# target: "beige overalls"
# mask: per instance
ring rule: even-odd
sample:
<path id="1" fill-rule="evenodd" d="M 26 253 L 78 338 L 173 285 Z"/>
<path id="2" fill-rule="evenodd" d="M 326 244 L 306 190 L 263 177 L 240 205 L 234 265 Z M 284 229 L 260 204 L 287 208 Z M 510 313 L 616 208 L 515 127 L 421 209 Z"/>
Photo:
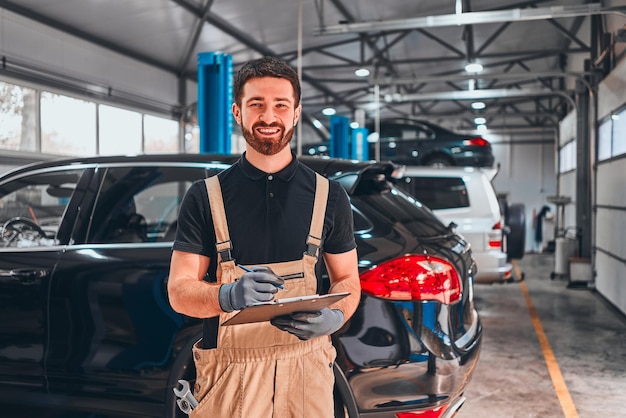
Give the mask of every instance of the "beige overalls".
<path id="1" fill-rule="evenodd" d="M 305 417 L 318 418 L 333 417 L 333 401 L 332 390 L 334 382 L 333 367 L 336 353 L 328 335 L 302 342 L 296 337 L 275 327 L 268 322 L 227 326 L 219 326 L 216 349 L 200 349 L 200 342 L 194 346 L 193 352 L 197 375 L 194 395 L 200 403 L 190 415 L 194 418 L 224 418 Z M 285 278 L 284 289 L 279 291 L 275 298 L 281 298 L 315 294 L 317 289 L 315 269 L 320 244 L 329 186 L 328 180 L 316 174 L 316 193 L 309 235 L 306 242 L 308 249 L 300 260 L 267 264 L 277 275 Z M 244 273 L 230 256 L 231 245 L 218 177 L 212 176 L 206 182 L 216 235 L 218 255 L 217 279 L 219 283 L 231 283 Z M 220 314 L 220 325 L 237 312 Z"/>

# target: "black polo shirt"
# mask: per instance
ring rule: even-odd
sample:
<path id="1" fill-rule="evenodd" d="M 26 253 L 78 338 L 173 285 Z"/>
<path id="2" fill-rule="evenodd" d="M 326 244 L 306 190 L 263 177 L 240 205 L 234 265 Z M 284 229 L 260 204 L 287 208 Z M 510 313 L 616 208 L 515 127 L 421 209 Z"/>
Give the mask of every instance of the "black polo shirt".
<path id="1" fill-rule="evenodd" d="M 301 259 L 307 247 L 306 243 L 312 214 L 315 189 L 315 172 L 297 160 L 294 154 L 291 164 L 279 172 L 268 174 L 251 165 L 245 158 L 245 153 L 238 162 L 218 174 L 220 181 L 228 226 L 233 248 L 231 254 L 238 264 L 251 265 L 289 261 Z M 173 249 L 208 256 L 211 260 L 206 280 L 215 281 L 216 262 L 215 233 L 205 183 L 201 180 L 194 183 L 188 191 L 182 203 L 178 219 L 178 227 Z M 324 222 L 321 251 L 334 254 L 346 252 L 356 248 L 353 232 L 352 212 L 347 194 L 338 182 L 330 181 L 329 194 Z"/>

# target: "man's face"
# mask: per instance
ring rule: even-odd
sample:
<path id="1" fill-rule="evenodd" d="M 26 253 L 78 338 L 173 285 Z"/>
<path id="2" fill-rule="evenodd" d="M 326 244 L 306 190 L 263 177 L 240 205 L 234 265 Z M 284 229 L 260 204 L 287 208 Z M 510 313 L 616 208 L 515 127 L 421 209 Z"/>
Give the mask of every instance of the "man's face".
<path id="1" fill-rule="evenodd" d="M 293 135 L 293 131 L 300 115 L 301 106 L 295 107 L 295 101 L 293 88 L 289 80 L 275 77 L 262 77 L 248 80 L 243 87 L 243 94 L 241 108 L 234 103 L 232 107 L 233 114 L 237 122 L 241 127 L 246 142 L 256 151 L 265 155 L 274 155 L 280 151 L 288 145 Z"/>

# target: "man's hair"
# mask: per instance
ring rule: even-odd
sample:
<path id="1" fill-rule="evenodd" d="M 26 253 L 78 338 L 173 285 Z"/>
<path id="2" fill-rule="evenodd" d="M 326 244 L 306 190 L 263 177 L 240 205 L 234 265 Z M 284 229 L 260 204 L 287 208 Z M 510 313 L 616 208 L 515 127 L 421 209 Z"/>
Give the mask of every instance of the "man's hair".
<path id="1" fill-rule="evenodd" d="M 239 106 L 242 104 L 243 90 L 245 83 L 251 79 L 263 77 L 273 77 L 287 79 L 292 85 L 294 91 L 295 107 L 299 105 L 301 97 L 301 88 L 297 73 L 294 69 L 285 62 L 275 57 L 268 56 L 247 62 L 237 73 L 234 78 L 233 86 L 235 103 Z"/>

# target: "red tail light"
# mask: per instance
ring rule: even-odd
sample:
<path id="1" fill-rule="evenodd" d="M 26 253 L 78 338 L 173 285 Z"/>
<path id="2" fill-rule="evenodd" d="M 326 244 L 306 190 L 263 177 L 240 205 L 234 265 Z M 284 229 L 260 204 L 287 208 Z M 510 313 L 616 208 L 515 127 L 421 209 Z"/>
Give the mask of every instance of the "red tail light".
<path id="1" fill-rule="evenodd" d="M 405 300 L 438 301 L 445 304 L 451 304 L 457 302 L 461 295 L 461 282 L 454 266 L 446 260 L 437 257 L 422 255 L 407 255 L 383 263 L 360 275 L 362 291 L 371 296 L 392 300 Z"/>
<path id="2" fill-rule="evenodd" d="M 502 226 L 501 221 L 497 221 L 492 227 L 492 229 L 489 233 L 488 247 L 491 249 L 498 249 L 498 250 L 502 248 Z"/>
<path id="3" fill-rule="evenodd" d="M 488 141 L 481 137 L 477 137 L 475 138 L 471 138 L 463 141 L 464 146 L 490 146 L 490 144 Z"/>
<path id="4" fill-rule="evenodd" d="M 396 418 L 436 418 L 440 417 L 444 413 L 447 408 L 448 407 L 444 405 L 430 410 L 421 411 L 401 412 L 395 414 Z"/>

